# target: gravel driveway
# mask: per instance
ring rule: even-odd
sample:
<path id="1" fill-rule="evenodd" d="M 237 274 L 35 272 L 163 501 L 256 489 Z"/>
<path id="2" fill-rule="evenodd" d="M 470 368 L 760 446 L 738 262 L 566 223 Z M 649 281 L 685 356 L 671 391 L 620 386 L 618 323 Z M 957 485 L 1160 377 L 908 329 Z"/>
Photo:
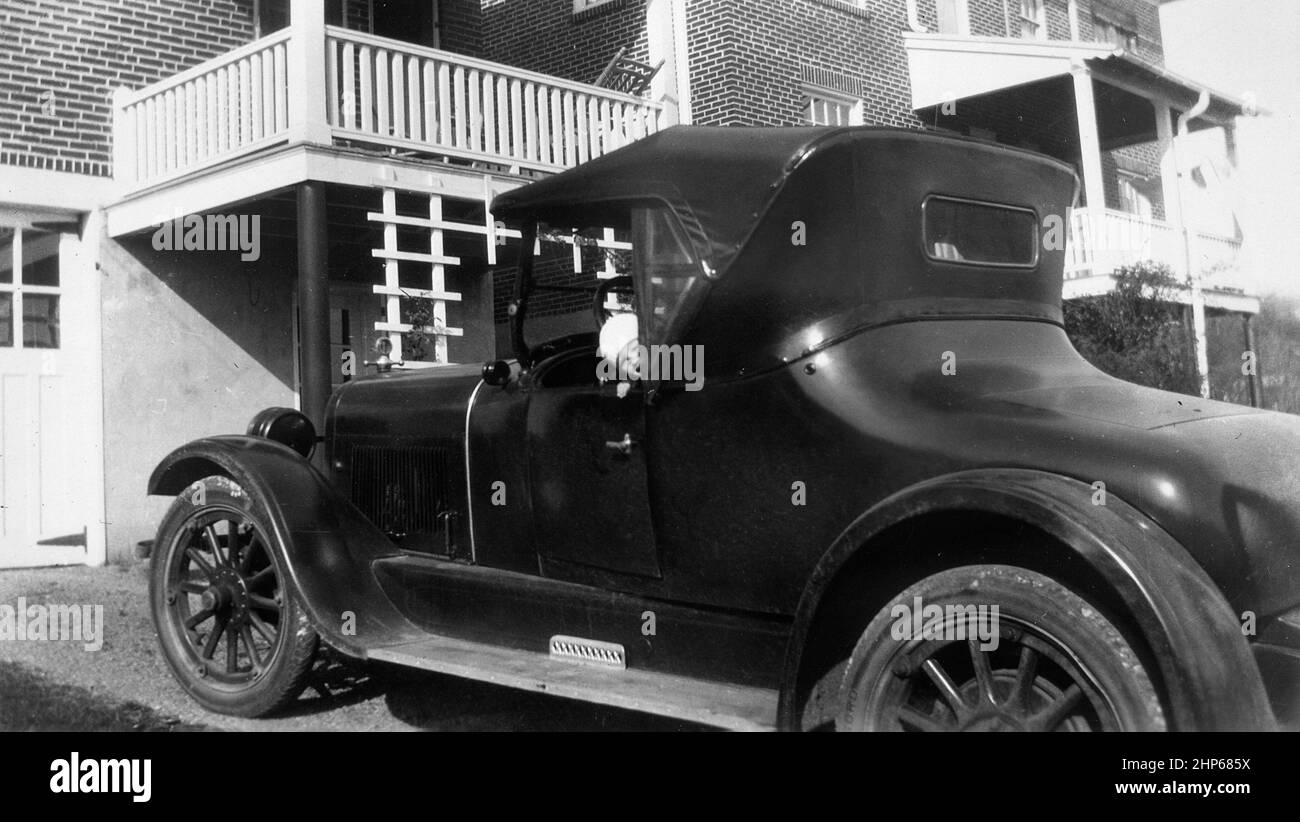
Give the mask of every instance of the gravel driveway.
<path id="1" fill-rule="evenodd" d="M 0 604 L 16 608 L 20 596 L 28 604 L 103 605 L 103 647 L 87 652 L 81 642 L 0 641 L 0 702 L 10 715 L 23 716 L 22 700 L 37 701 L 31 690 L 48 683 L 39 699 L 59 701 L 65 693 L 80 693 L 89 704 L 124 707 L 153 716 L 145 725 L 241 730 L 339 730 L 362 731 L 449 730 L 694 730 L 695 726 L 640 714 L 382 665 L 358 665 L 329 658 L 319 665 L 311 686 L 287 714 L 268 719 L 250 720 L 212 714 L 191 701 L 174 681 L 158 648 L 147 606 L 147 566 L 142 563 L 129 566 L 85 567 L 0 571 Z M 39 729 L 51 725 L 35 714 L 17 726 Z M 109 725 L 87 721 L 89 728 Z"/>

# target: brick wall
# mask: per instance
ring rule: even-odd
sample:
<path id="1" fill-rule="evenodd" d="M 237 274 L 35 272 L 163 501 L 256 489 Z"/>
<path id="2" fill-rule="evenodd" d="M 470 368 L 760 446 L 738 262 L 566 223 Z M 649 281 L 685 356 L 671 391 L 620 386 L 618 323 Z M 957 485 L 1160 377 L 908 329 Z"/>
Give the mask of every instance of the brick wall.
<path id="1" fill-rule="evenodd" d="M 838 77 L 834 85 L 842 93 L 846 78 L 856 82 L 864 102 L 864 119 L 866 123 L 916 127 L 919 123 L 911 111 L 906 59 L 899 34 L 906 26 L 904 5 L 894 0 L 872 0 L 861 9 L 840 0 L 695 0 L 687 6 L 687 18 L 693 116 L 696 123 L 716 125 L 795 125 L 803 122 L 805 77 Z"/>
<path id="2" fill-rule="evenodd" d="M 439 13 L 439 31 L 440 47 L 445 50 L 476 57 L 483 55 L 482 14 L 480 0 L 440 0 Z"/>
<path id="3" fill-rule="evenodd" d="M 570 0 L 483 0 L 481 9 L 483 56 L 487 59 L 580 82 L 594 82 L 619 48 L 626 47 L 630 58 L 642 60 L 647 59 L 646 0 L 616 0 L 575 15 Z"/>
<path id="4" fill-rule="evenodd" d="M 137 89 L 248 42 L 253 36 L 252 0 L 0 0 L 0 163 L 99 176 L 111 176 L 111 93 L 119 85 Z"/>

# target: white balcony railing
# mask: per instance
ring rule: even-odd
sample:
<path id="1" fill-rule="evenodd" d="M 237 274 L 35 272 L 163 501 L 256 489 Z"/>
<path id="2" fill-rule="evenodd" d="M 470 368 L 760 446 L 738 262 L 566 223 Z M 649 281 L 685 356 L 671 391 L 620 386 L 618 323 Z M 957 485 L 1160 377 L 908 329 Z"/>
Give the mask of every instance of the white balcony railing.
<path id="1" fill-rule="evenodd" d="M 119 90 L 114 99 L 114 175 L 130 193 L 293 139 L 315 142 L 343 142 L 438 157 L 553 172 L 596 158 L 660 128 L 660 104 L 610 90 L 327 25 L 320 38 L 287 28 L 138 91 Z M 318 98 L 309 86 L 323 80 L 326 87 Z"/>
<path id="2" fill-rule="evenodd" d="M 327 27 L 328 99 L 338 103 L 330 107 L 329 123 L 338 137 L 425 150 L 546 170 L 559 170 L 595 158 L 656 131 L 660 106 L 636 97 L 429 48 L 414 46 L 335 27 Z"/>
<path id="3" fill-rule="evenodd" d="M 1188 231 L 1189 238 L 1185 240 L 1183 227 L 1111 209 L 1076 208 L 1072 211 L 1066 262 L 1066 279 L 1072 279 L 1109 274 L 1121 267 L 1148 260 L 1166 263 L 1180 281 L 1191 275 L 1199 276 L 1207 285 L 1235 290 L 1244 289 L 1238 273 L 1241 244 L 1238 240 L 1195 230 Z"/>
<path id="4" fill-rule="evenodd" d="M 119 90 L 114 98 L 114 176 L 130 190 L 142 187 L 245 154 L 287 138 L 292 95 L 287 80 L 287 51 L 290 32 L 287 28 L 138 91 Z"/>

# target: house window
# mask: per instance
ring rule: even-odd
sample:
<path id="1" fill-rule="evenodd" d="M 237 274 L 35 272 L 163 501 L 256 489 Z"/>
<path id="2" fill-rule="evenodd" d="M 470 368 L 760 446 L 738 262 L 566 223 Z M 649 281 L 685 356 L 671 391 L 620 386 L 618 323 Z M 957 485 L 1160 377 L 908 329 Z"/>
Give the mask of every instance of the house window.
<path id="1" fill-rule="evenodd" d="M 839 94 L 816 88 L 805 88 L 804 122 L 811 125 L 832 126 L 862 125 L 863 120 L 861 99 Z"/>
<path id="2" fill-rule="evenodd" d="M 1019 16 L 1021 37 L 1028 39 L 1038 39 L 1043 40 L 1047 39 L 1047 32 L 1044 0 L 1020 0 L 1020 7 Z"/>
<path id="3" fill-rule="evenodd" d="M 587 10 L 613 3 L 618 2 L 618 0 L 573 0 L 573 14 L 578 14 Z"/>
<path id="4" fill-rule="evenodd" d="M 1099 17 L 1093 17 L 1093 38 L 1096 42 L 1107 43 L 1131 52 L 1136 51 L 1138 44 L 1138 37 L 1134 32 L 1113 21 Z"/>
<path id="5" fill-rule="evenodd" d="M 1118 181 L 1118 191 L 1121 210 L 1129 214 L 1137 215 L 1146 220 L 1151 220 L 1153 216 L 1152 204 L 1150 198 L 1138 186 L 1136 177 L 1121 172 Z"/>
<path id="6" fill-rule="evenodd" d="M 965 36 L 970 34 L 968 0 L 936 0 L 937 6 L 938 28 L 939 33 Z"/>

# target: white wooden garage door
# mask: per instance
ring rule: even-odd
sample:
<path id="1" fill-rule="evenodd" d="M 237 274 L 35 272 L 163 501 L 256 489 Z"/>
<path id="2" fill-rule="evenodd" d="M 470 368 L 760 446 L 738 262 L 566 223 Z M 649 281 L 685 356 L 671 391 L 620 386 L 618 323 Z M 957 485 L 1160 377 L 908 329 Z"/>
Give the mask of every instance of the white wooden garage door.
<path id="1" fill-rule="evenodd" d="M 0 567 L 86 563 L 96 507 L 92 503 L 102 484 L 90 457 L 99 409 L 88 387 L 96 353 L 93 314 L 98 306 L 86 305 L 76 281 L 78 242 L 76 236 L 0 224 Z"/>

